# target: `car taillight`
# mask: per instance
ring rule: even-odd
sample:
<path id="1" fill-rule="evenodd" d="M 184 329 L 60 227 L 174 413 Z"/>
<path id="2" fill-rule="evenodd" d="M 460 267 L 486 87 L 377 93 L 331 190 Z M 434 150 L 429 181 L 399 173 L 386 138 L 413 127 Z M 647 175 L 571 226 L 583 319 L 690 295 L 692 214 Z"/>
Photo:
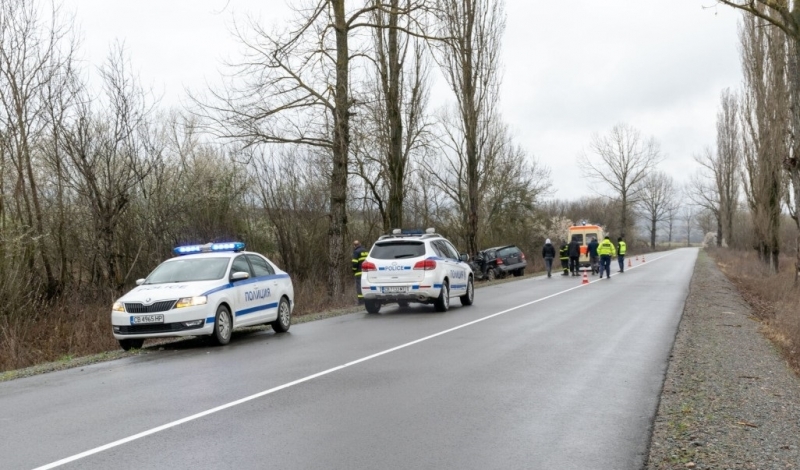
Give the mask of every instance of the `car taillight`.
<path id="1" fill-rule="evenodd" d="M 504 264 L 502 259 L 501 258 L 497 258 L 496 264 L 499 265 L 500 265 Z"/>
<path id="2" fill-rule="evenodd" d="M 362 272 L 375 271 L 377 271 L 377 267 L 374 263 L 367 261 L 363 261 L 361 267 Z"/>
<path id="3" fill-rule="evenodd" d="M 415 264 L 413 269 L 416 270 L 432 270 L 436 269 L 436 261 L 431 259 L 427 259 L 425 260 L 419 261 Z"/>

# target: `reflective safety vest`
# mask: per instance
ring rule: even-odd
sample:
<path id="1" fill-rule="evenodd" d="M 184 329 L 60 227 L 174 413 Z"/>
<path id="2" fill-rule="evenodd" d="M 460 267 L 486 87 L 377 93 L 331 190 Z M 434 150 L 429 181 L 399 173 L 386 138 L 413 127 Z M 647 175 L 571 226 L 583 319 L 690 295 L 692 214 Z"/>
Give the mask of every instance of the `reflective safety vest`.
<path id="1" fill-rule="evenodd" d="M 362 272 L 361 265 L 368 255 L 367 250 L 360 246 L 354 249 L 352 257 L 352 269 L 354 273 L 354 276 L 361 276 Z"/>
<path id="2" fill-rule="evenodd" d="M 560 247 L 559 251 L 559 255 L 561 260 L 569 259 L 569 255 L 568 254 L 569 250 L 569 246 L 568 244 L 564 244 Z"/>
<path id="3" fill-rule="evenodd" d="M 614 244 L 607 238 L 600 242 L 598 246 L 597 251 L 600 256 L 615 256 L 616 252 Z"/>
<path id="4" fill-rule="evenodd" d="M 622 256 L 626 254 L 627 248 L 626 243 L 623 241 L 619 241 L 619 245 L 618 250 L 619 255 Z"/>

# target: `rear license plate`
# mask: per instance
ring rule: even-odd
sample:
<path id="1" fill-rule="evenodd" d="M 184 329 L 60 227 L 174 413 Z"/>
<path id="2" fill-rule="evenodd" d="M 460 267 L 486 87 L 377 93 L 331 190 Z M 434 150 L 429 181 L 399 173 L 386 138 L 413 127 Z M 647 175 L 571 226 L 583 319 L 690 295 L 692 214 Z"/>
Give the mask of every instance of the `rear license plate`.
<path id="1" fill-rule="evenodd" d="M 131 325 L 140 324 L 147 324 L 160 323 L 164 323 L 164 314 L 158 314 L 156 315 L 147 315 L 131 316 Z"/>
<path id="2" fill-rule="evenodd" d="M 408 292 L 408 288 L 404 286 L 390 286 L 388 287 L 382 287 L 382 293 L 406 293 Z"/>

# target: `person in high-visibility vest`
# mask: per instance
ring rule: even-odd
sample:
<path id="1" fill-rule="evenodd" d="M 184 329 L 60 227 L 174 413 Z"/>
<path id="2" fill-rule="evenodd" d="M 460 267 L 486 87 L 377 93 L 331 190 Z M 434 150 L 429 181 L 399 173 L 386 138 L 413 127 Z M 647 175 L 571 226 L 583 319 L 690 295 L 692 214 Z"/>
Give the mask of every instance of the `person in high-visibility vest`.
<path id="1" fill-rule="evenodd" d="M 368 252 L 363 248 L 358 240 L 353 241 L 354 249 L 352 257 L 352 269 L 354 273 L 357 298 L 359 304 L 364 304 L 364 299 L 361 285 L 362 265 L 363 261 L 367 258 Z"/>
<path id="2" fill-rule="evenodd" d="M 610 277 L 610 267 L 611 259 L 616 253 L 614 245 L 608 236 L 606 236 L 599 244 L 597 250 L 598 254 L 600 257 L 600 278 L 603 279 L 603 272 L 605 271 L 608 280 Z"/>
<path id="3" fill-rule="evenodd" d="M 624 260 L 627 249 L 627 246 L 625 242 L 622 237 L 618 237 L 618 243 L 617 254 L 619 266 L 619 272 L 622 273 L 624 272 Z"/>
<path id="4" fill-rule="evenodd" d="M 563 272 L 562 273 L 563 276 L 569 276 L 569 246 L 566 241 L 562 240 L 560 245 L 559 254 Z"/>

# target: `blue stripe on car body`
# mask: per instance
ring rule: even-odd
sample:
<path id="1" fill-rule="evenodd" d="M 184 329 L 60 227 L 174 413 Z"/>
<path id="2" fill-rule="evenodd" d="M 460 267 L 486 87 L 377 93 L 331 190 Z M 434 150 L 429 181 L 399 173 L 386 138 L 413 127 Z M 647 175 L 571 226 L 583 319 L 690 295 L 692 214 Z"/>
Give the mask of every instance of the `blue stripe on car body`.
<path id="1" fill-rule="evenodd" d="M 277 308 L 278 304 L 277 302 L 273 302 L 275 303 L 266 304 L 237 311 L 235 312 L 235 316 L 240 316 L 256 312 L 273 308 Z"/>

